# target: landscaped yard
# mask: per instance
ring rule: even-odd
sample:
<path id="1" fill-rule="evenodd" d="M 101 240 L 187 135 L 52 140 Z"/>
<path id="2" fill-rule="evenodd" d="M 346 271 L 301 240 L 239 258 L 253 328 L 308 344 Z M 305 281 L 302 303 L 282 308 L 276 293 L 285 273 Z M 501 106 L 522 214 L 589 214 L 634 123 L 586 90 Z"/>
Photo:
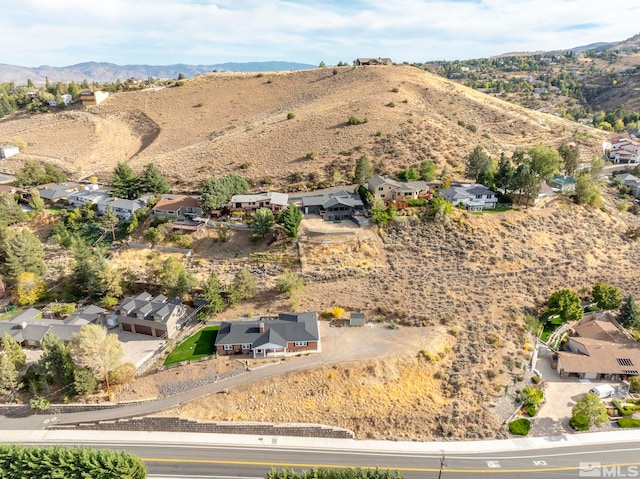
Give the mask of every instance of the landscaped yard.
<path id="1" fill-rule="evenodd" d="M 559 317 L 555 317 L 544 321 L 543 331 L 540 338 L 542 341 L 546 341 L 551 333 L 557 329 L 563 322 L 562 318 Z"/>
<path id="2" fill-rule="evenodd" d="M 186 339 L 175 348 L 169 355 L 165 361 L 164 365 L 167 366 L 185 361 L 198 359 L 212 355 L 214 351 L 214 343 L 220 326 L 208 326 Z"/>

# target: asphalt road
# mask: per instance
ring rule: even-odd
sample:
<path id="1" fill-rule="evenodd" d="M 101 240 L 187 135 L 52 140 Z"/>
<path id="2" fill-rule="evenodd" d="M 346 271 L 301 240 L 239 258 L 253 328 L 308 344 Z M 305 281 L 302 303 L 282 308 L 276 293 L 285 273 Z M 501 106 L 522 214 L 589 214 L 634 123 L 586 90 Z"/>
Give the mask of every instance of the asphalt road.
<path id="1" fill-rule="evenodd" d="M 447 452 L 448 443 L 440 443 L 442 451 L 420 452 L 394 447 L 392 451 L 377 450 L 372 451 L 341 448 L 311 447 L 280 446 L 269 443 L 254 445 L 243 444 L 231 445 L 127 442 L 93 440 L 83 442 L 95 446 L 127 450 L 141 457 L 149 467 L 149 478 L 161 479 L 192 478 L 265 478 L 270 468 L 292 468 L 297 471 L 308 470 L 314 467 L 338 468 L 351 467 L 376 467 L 400 471 L 404 478 L 437 478 L 440 473 L 440 464 L 444 463 L 441 478 L 466 478 L 494 477 L 517 478 L 640 477 L 640 442 L 624 440 L 612 443 L 574 446 L 563 444 L 564 438 L 558 437 L 558 445 L 548 444 L 543 448 L 520 448 L 516 450 L 476 452 L 458 450 L 460 443 L 449 443 L 453 451 Z M 580 475 L 582 462 L 597 467 L 596 461 L 605 464 L 604 469 L 590 469 L 592 476 Z M 66 440 L 58 443 L 75 443 Z"/>

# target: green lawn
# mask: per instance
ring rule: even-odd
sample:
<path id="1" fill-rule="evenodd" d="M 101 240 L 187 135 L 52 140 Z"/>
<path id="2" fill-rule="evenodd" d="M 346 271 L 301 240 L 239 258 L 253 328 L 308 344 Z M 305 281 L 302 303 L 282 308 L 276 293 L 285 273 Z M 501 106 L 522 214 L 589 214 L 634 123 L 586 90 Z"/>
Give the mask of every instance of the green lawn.
<path id="1" fill-rule="evenodd" d="M 213 355 L 214 349 L 214 343 L 220 326 L 208 326 L 186 339 L 175 348 L 169 355 L 165 361 L 164 365 L 166 366 L 188 360 L 194 360 Z"/>
<path id="2" fill-rule="evenodd" d="M 543 331 L 540 338 L 542 341 L 546 341 L 550 334 L 558 328 L 563 322 L 561 318 L 557 317 L 550 320 L 545 320 L 543 324 Z"/>

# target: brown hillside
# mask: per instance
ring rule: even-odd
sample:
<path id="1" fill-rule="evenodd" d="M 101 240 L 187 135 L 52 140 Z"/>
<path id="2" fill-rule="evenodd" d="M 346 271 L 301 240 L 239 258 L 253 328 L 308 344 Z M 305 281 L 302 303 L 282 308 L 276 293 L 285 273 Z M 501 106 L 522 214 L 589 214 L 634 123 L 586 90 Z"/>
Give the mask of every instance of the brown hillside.
<path id="1" fill-rule="evenodd" d="M 153 162 L 174 182 L 176 189 L 198 189 L 201 180 L 235 170 L 258 184 L 267 177 L 279 183 L 294 173 L 317 173 L 317 180 L 334 183 L 349 180 L 355 158 L 366 153 L 380 170 L 392 172 L 413 165 L 426 158 L 434 158 L 442 167 L 446 161 L 454 168 L 461 168 L 460 160 L 478 143 L 494 154 L 538 143 L 557 144 L 580 128 L 593 136 L 584 144 L 583 155 L 588 160 L 597 150 L 601 133 L 558 118 L 530 111 L 483 94 L 409 66 L 373 67 L 325 69 L 282 73 L 252 74 L 211 73 L 186 81 L 183 85 L 160 90 L 118 93 L 98 107 L 40 115 L 17 115 L 0 121 L 0 141 L 20 140 L 29 144 L 22 154 L 5 162 L 5 170 L 15 171 L 29 158 L 49 160 L 68 171 L 75 180 L 96 175 L 105 181 L 118 161 L 128 162 L 136 172 L 146 163 Z M 367 122 L 354 126 L 346 124 L 351 115 Z M 459 125 L 459 121 L 478 127 L 475 133 Z M 309 152 L 316 153 L 313 161 L 304 157 Z M 288 112 L 296 117 L 287 121 Z"/>

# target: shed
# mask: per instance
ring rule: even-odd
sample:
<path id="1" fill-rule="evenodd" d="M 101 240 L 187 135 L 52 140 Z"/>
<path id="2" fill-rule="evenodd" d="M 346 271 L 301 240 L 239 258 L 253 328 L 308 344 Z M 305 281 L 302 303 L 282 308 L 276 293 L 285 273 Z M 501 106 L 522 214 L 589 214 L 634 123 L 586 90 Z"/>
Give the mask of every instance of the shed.
<path id="1" fill-rule="evenodd" d="M 15 146 L 11 145 L 4 145 L 0 146 L 0 159 L 4 159 L 13 156 L 17 155 L 19 152 L 19 148 Z"/>
<path id="2" fill-rule="evenodd" d="M 350 312 L 349 321 L 349 326 L 364 326 L 365 324 L 365 314 L 361 312 Z"/>

